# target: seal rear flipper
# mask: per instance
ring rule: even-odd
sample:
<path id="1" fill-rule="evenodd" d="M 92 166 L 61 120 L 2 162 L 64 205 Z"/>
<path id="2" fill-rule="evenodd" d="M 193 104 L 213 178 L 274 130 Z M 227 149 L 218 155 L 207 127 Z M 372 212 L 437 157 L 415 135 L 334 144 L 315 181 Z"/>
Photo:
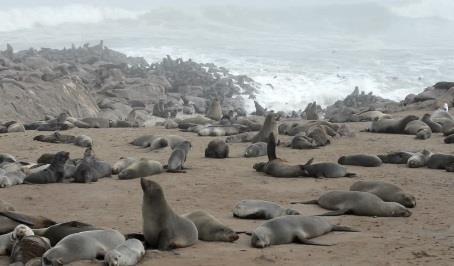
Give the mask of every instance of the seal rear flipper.
<path id="1" fill-rule="evenodd" d="M 316 215 L 319 216 L 337 216 L 347 214 L 349 211 L 349 209 L 342 209 L 334 211 L 323 213 L 325 214 Z"/>
<path id="2" fill-rule="evenodd" d="M 302 238 L 298 238 L 298 242 L 302 244 L 309 245 L 326 246 L 332 246 L 335 244 L 326 244 L 317 242 L 307 239 Z"/>
<path id="3" fill-rule="evenodd" d="M 4 216 L 17 222 L 20 223 L 30 226 L 34 226 L 35 224 L 32 219 L 28 216 L 23 214 L 14 212 L 4 211 L 5 212 L 0 212 L 0 215 Z"/>
<path id="4" fill-rule="evenodd" d="M 316 199 L 314 200 L 305 201 L 301 202 L 302 201 L 298 202 L 290 202 L 290 204 L 318 204 L 318 200 Z"/>
<path id="5" fill-rule="evenodd" d="M 360 230 L 354 229 L 350 227 L 337 225 L 334 225 L 332 231 L 336 231 L 351 232 L 360 232 Z"/>

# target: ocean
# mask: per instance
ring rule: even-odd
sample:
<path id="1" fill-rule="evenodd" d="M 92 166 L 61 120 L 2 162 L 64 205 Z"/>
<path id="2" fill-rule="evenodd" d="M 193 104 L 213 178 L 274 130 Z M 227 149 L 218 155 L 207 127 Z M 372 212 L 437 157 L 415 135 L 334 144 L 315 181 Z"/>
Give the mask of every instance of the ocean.
<path id="1" fill-rule="evenodd" d="M 454 1 L 436 0 L 356 1 L 352 0 L 250 1 L 129 1 L 58 1 L 4 0 L 0 12 L 0 46 L 5 47 L 9 42 L 16 50 L 45 47 L 60 48 L 87 43 L 96 44 L 101 40 L 110 48 L 135 56 L 143 56 L 150 62 L 157 62 L 167 55 L 203 62 L 211 62 L 224 67 L 237 74 L 246 74 L 261 84 L 257 100 L 270 109 L 287 111 L 303 109 L 308 102 L 315 101 L 324 106 L 329 105 L 351 93 L 356 85 L 364 91 L 395 100 L 402 100 L 407 94 L 420 92 L 425 88 L 439 81 L 454 81 L 454 18 L 449 10 L 454 10 Z"/>

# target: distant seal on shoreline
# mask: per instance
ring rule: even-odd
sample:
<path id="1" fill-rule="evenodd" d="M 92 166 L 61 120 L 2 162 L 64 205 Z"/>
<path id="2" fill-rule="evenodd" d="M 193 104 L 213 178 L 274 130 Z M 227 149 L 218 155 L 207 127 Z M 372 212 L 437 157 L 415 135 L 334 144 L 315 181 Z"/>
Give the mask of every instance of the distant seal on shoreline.
<path id="1" fill-rule="evenodd" d="M 141 178 L 141 185 L 143 192 L 142 214 L 143 220 L 143 232 L 146 243 L 155 249 L 164 250 L 168 250 L 187 247 L 193 245 L 198 239 L 198 232 L 194 223 L 187 219 L 176 214 L 171 208 L 166 201 L 162 187 L 154 181 Z"/>
<path id="2" fill-rule="evenodd" d="M 377 155 L 382 161 L 383 163 L 394 164 L 407 164 L 408 159 L 412 157 L 415 154 L 411 152 L 400 151 L 398 152 L 392 152 L 385 154 L 381 155 Z"/>
<path id="3" fill-rule="evenodd" d="M 213 140 L 208 143 L 207 149 L 206 147 L 205 152 L 205 157 L 208 158 L 215 158 L 220 159 L 227 158 L 229 155 L 229 146 L 222 140 Z"/>
<path id="4" fill-rule="evenodd" d="M 33 184 L 40 184 L 55 183 L 62 182 L 65 176 L 65 164 L 69 157 L 69 152 L 63 151 L 56 153 L 49 167 L 43 170 L 33 174 L 29 175 L 24 179 L 24 183 Z"/>
<path id="5" fill-rule="evenodd" d="M 350 191 L 355 191 L 368 192 L 374 194 L 386 202 L 395 202 L 399 203 L 408 208 L 412 208 L 416 206 L 416 200 L 414 196 L 410 194 L 404 192 L 402 189 L 395 185 L 388 183 L 380 181 L 357 181 L 350 187 Z"/>
<path id="6" fill-rule="evenodd" d="M 273 202 L 266 201 L 260 200 L 242 200 L 237 203 L 233 209 L 233 216 L 238 218 L 247 219 L 262 219 L 267 220 L 278 217 L 286 215 L 299 215 L 300 213 L 293 209 L 288 208 L 284 208 L 277 204 Z"/>
<path id="7" fill-rule="evenodd" d="M 311 239 L 328 233 L 333 231 L 356 232 L 359 231 L 349 227 L 336 225 L 330 223 L 325 219 L 321 217 L 296 215 L 292 216 L 286 216 L 275 218 L 266 222 L 255 229 L 251 238 L 251 246 L 257 248 L 264 248 L 268 246 L 293 243 L 324 246 L 332 246 L 329 244 L 324 244 L 309 240 Z"/>
<path id="8" fill-rule="evenodd" d="M 247 147 L 244 154 L 244 157 L 248 158 L 255 157 L 266 156 L 267 154 L 267 143 L 263 142 L 256 142 L 258 143 L 254 143 Z"/>
<path id="9" fill-rule="evenodd" d="M 275 139 L 275 143 L 279 145 L 278 133 L 279 135 L 277 121 L 276 117 L 277 115 L 273 113 L 269 113 L 266 117 L 263 125 L 259 132 L 252 138 L 252 143 L 260 142 L 264 142 L 268 143 L 270 134 L 273 133 Z"/>
<path id="10" fill-rule="evenodd" d="M 81 119 L 80 121 L 86 124 L 91 128 L 109 128 L 111 123 L 112 122 L 108 119 L 102 118 L 83 118 L 85 119 Z"/>
<path id="11" fill-rule="evenodd" d="M 432 153 L 431 152 L 427 150 L 422 150 L 424 151 L 418 152 L 416 153 L 409 158 L 407 162 L 407 166 L 410 168 L 417 168 L 425 166 L 427 163 L 427 162 L 432 155 Z"/>
<path id="12" fill-rule="evenodd" d="M 317 204 L 321 207 L 332 211 L 323 214 L 320 216 L 334 216 L 347 214 L 351 214 L 361 216 L 392 217 L 410 217 L 412 212 L 399 203 L 395 202 L 384 202 L 381 198 L 369 192 L 347 191 L 330 191 L 321 195 L 318 200 L 314 200 L 300 203 L 305 204 Z"/>
<path id="13" fill-rule="evenodd" d="M 111 250 L 107 251 L 105 256 L 104 261 L 107 266 L 133 266 L 138 264 L 145 254 L 145 250 L 144 246 L 140 240 L 134 239 L 128 239 L 123 243 Z"/>
<path id="14" fill-rule="evenodd" d="M 93 142 L 92 138 L 86 135 L 78 135 L 80 136 L 76 136 L 75 140 L 74 138 L 74 143 L 76 146 L 88 148 L 93 146 Z"/>
<path id="15" fill-rule="evenodd" d="M 401 119 L 395 119 L 383 118 L 372 122 L 368 130 L 366 130 L 370 132 L 383 133 L 404 134 L 404 132 L 406 125 L 410 122 L 414 120 L 418 120 L 418 117 L 413 115 L 409 115 Z"/>
<path id="16" fill-rule="evenodd" d="M 136 178 L 149 176 L 161 173 L 163 172 L 163 167 L 160 163 L 156 161 L 143 158 L 142 158 L 135 162 L 134 162 L 124 169 L 118 174 L 118 178 L 122 180 L 132 179 Z"/>
<path id="17" fill-rule="evenodd" d="M 424 122 L 420 120 L 412 120 L 406 124 L 404 131 L 406 134 L 415 135 L 421 130 L 425 130 L 430 132 L 431 133 L 432 133 L 431 128 Z"/>
<path id="18" fill-rule="evenodd" d="M 121 244 L 125 242 L 125 238 L 118 230 L 105 229 L 107 230 L 100 230 L 86 231 L 69 235 L 64 238 L 53 247 L 44 253 L 42 260 L 42 265 L 62 265 L 81 260 L 86 260 L 103 259 L 106 253 Z M 77 252 L 73 251 L 77 250 Z"/>
<path id="19" fill-rule="evenodd" d="M 234 242 L 239 239 L 238 235 L 235 231 L 221 223 L 220 221 L 210 214 L 204 211 L 199 210 L 184 215 L 182 216 L 188 219 L 194 223 L 197 229 L 198 233 L 198 239 L 204 241 Z"/>
<path id="20" fill-rule="evenodd" d="M 167 166 L 167 172 L 180 173 L 184 173 L 184 164 L 186 161 L 189 152 L 192 146 L 192 145 L 189 141 L 185 141 L 176 145 L 169 158 Z"/>
<path id="21" fill-rule="evenodd" d="M 314 149 L 318 147 L 318 146 L 315 140 L 305 135 L 304 133 L 302 134 L 299 133 L 293 137 L 289 145 L 287 145 L 293 149 Z"/>
<path id="22" fill-rule="evenodd" d="M 355 155 L 342 156 L 338 159 L 338 163 L 342 165 L 351 165 L 367 167 L 377 167 L 381 166 L 382 162 L 382 161 L 378 156 L 372 155 L 359 154 Z"/>

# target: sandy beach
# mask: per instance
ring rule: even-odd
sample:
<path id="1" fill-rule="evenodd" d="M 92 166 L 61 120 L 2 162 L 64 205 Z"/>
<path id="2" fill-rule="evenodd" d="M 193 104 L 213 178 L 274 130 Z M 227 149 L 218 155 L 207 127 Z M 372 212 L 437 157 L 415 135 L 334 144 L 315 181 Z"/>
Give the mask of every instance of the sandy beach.
<path id="1" fill-rule="evenodd" d="M 315 199 L 322 192 L 330 190 L 347 190 L 352 183 L 359 180 L 380 180 L 392 183 L 415 195 L 417 203 L 410 218 L 379 218 L 352 216 L 327 217 L 333 223 L 354 227 L 362 231 L 357 233 L 336 232 L 320 237 L 318 241 L 336 245 L 325 247 L 292 244 L 271 247 L 261 250 L 250 247 L 250 237 L 244 234 L 235 243 L 221 243 L 199 242 L 191 247 L 169 252 L 148 251 L 142 265 L 306 265 L 451 265 L 454 260 L 454 214 L 453 175 L 443 170 L 411 169 L 403 165 L 386 164 L 377 168 L 348 167 L 349 171 L 357 173 L 359 177 L 330 179 L 296 178 L 274 178 L 255 171 L 252 167 L 254 162 L 267 161 L 266 157 L 252 158 L 241 158 L 248 143 L 231 144 L 231 159 L 204 159 L 204 149 L 212 137 L 199 137 L 194 134 L 159 128 L 135 128 L 131 129 L 73 129 L 66 132 L 75 135 L 85 133 L 93 138 L 97 157 L 113 164 L 120 156 L 130 156 L 150 158 L 165 164 L 170 154 L 170 148 L 151 152 L 128 144 L 133 138 L 146 134 L 179 134 L 192 142 L 193 146 L 186 165 L 190 168 L 185 174 L 173 174 L 165 173 L 147 178 L 157 181 L 163 186 L 167 200 L 177 213 L 182 214 L 199 209 L 206 210 L 234 229 L 240 231 L 251 231 L 264 221 L 239 220 L 232 216 L 232 208 L 241 199 L 259 199 L 273 201 L 287 207 L 291 201 Z M 90 184 L 70 184 L 20 185 L 1 190 L 1 199 L 10 202 L 17 210 L 34 215 L 42 215 L 60 222 L 77 220 L 103 227 L 118 229 L 123 233 L 142 232 L 141 209 L 142 193 L 138 179 L 122 181 L 113 176 Z M 417 140 L 411 135 L 375 134 L 358 131 L 367 127 L 367 123 L 349 123 L 350 127 L 356 132 L 356 137 L 335 139 L 331 145 L 315 150 L 295 150 L 285 147 L 278 146 L 278 156 L 296 164 L 301 164 L 314 157 L 316 162 L 334 162 L 342 155 L 362 153 L 379 154 L 391 151 L 428 149 L 434 152 L 452 153 L 452 146 L 443 143 L 442 134 L 435 134 L 428 140 Z M 24 161 L 35 161 L 41 154 L 64 150 L 71 152 L 71 158 L 81 157 L 84 150 L 73 145 L 40 143 L 32 139 L 41 132 L 28 131 L 24 133 L 15 133 L 0 135 L 0 151 L 10 153 Z M 322 214 L 324 210 L 314 205 L 291 205 L 305 215 Z M 7 257 L 1 257 L 0 264 L 7 264 Z M 73 265 L 87 265 L 95 262 L 79 262 Z M 280 136 L 285 140 L 288 136 Z"/>

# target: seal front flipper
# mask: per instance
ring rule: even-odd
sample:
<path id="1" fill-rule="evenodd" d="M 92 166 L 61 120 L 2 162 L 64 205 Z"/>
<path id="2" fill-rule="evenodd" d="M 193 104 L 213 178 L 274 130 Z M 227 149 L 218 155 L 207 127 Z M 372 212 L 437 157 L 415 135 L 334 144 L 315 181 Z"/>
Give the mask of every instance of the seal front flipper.
<path id="1" fill-rule="evenodd" d="M 325 246 L 334 246 L 334 244 L 329 244 L 319 243 L 311 240 L 298 238 L 298 241 L 302 244 L 310 245 Z"/>
<path id="2" fill-rule="evenodd" d="M 170 233 L 168 229 L 164 229 L 159 233 L 158 242 L 158 249 L 161 250 L 171 250 L 176 248 L 176 245 L 172 242 Z"/>
<path id="3" fill-rule="evenodd" d="M 337 225 L 334 225 L 332 231 L 336 231 L 349 232 L 360 232 L 360 230 L 354 229 L 350 227 Z"/>
<path id="4" fill-rule="evenodd" d="M 316 216 L 337 216 L 346 214 L 351 210 L 347 209 L 342 209 L 334 211 L 333 211 L 318 215 Z"/>

